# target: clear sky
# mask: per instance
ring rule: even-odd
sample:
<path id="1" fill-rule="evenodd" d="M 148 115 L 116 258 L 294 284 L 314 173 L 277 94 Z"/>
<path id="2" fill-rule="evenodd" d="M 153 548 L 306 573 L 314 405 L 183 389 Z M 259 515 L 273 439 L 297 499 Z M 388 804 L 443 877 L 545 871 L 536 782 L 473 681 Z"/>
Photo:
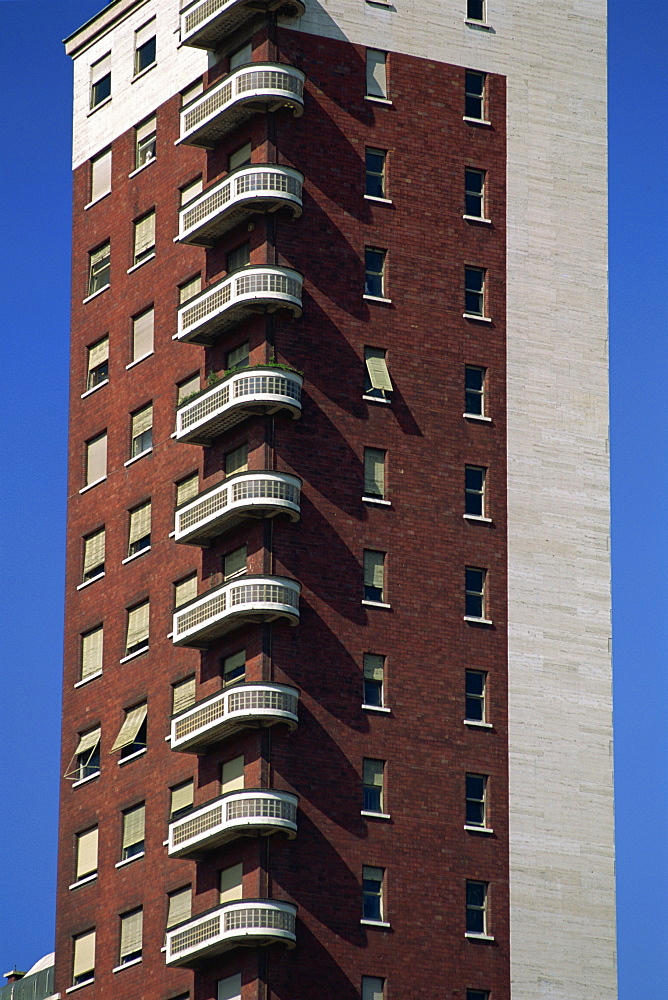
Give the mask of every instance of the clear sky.
<path id="1" fill-rule="evenodd" d="M 0 216 L 0 407 L 0 479 L 4 499 L 0 519 L 0 658 L 5 699 L 0 726 L 0 974 L 14 965 L 24 969 L 53 948 L 65 523 L 68 339 L 70 279 L 70 147 L 71 67 L 60 40 L 104 6 L 102 0 L 0 0 L 0 181 L 4 193 Z M 667 210 L 666 101 L 668 89 L 668 0 L 648 6 L 643 0 L 610 0 L 610 170 L 611 368 L 616 801 L 620 1000 L 662 1000 L 668 996 L 668 762 L 666 705 L 668 690 L 668 528 L 664 515 L 668 493 Z M 586 11 L 586 0 L 573 4 Z"/>

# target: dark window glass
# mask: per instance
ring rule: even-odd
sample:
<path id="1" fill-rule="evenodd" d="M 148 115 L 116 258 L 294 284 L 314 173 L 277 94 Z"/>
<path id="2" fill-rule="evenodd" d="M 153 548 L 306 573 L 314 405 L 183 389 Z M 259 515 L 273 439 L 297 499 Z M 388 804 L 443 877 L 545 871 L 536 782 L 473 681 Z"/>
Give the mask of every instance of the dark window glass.
<path id="1" fill-rule="evenodd" d="M 484 218 L 484 203 L 483 196 L 485 172 L 473 169 L 465 169 L 465 214 L 477 218 Z"/>
<path id="2" fill-rule="evenodd" d="M 95 107 L 111 95 L 111 73 L 108 73 L 99 80 L 92 84 L 91 93 L 91 108 Z"/>
<path id="3" fill-rule="evenodd" d="M 484 283 L 485 273 L 484 269 L 472 267 L 465 267 L 465 312 L 469 314 L 480 316 L 484 316 Z"/>
<path id="4" fill-rule="evenodd" d="M 375 197 L 385 197 L 385 164 L 386 152 L 379 150 L 366 148 L 366 194 Z"/>
<path id="5" fill-rule="evenodd" d="M 465 613 L 467 617 L 478 618 L 484 618 L 484 598 L 485 570 L 475 568 L 467 567 L 465 573 L 465 583 L 466 587 L 465 604 Z"/>
<path id="6" fill-rule="evenodd" d="M 485 682 L 486 676 L 484 672 L 473 670 L 467 670 L 465 680 L 465 716 L 468 721 L 485 721 Z"/>
<path id="7" fill-rule="evenodd" d="M 467 19 L 474 20 L 484 21 L 485 0 L 467 0 Z"/>
<path id="8" fill-rule="evenodd" d="M 136 49 L 136 64 L 135 69 L 136 75 L 143 70 L 154 63 L 156 59 L 156 37 L 154 36 Z"/>
<path id="9" fill-rule="evenodd" d="M 486 904 L 487 884 L 483 882 L 471 881 L 467 881 L 466 886 L 466 932 L 482 934 L 486 933 L 485 908 Z"/>
<path id="10" fill-rule="evenodd" d="M 471 366 L 465 366 L 465 413 L 473 415 L 484 415 L 484 389 L 485 369 Z"/>
<path id="11" fill-rule="evenodd" d="M 365 294 L 380 297 L 384 297 L 384 281 L 385 251 L 376 249 L 366 248 L 365 253 Z"/>
<path id="12" fill-rule="evenodd" d="M 486 779 L 483 775 L 466 774 L 466 825 L 484 826 L 485 822 L 485 799 Z"/>
<path id="13" fill-rule="evenodd" d="M 465 513 L 474 516 L 484 517 L 484 497 L 485 469 L 481 467 L 465 466 Z"/>
<path id="14" fill-rule="evenodd" d="M 382 920 L 382 893 L 383 873 L 382 869 L 369 866 L 364 866 L 363 871 L 363 919 L 379 921 Z"/>

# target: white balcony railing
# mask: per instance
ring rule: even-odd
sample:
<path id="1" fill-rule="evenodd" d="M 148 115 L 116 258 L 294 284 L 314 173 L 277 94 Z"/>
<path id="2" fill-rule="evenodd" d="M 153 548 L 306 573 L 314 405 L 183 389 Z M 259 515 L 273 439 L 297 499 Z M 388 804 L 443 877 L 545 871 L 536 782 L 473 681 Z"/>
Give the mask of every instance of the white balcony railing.
<path id="1" fill-rule="evenodd" d="M 179 242 L 211 247 L 219 237 L 256 213 L 277 211 L 282 208 L 290 208 L 295 218 L 301 214 L 303 175 L 289 167 L 278 165 L 258 165 L 239 168 L 219 182 L 202 193 L 179 211 Z"/>
<path id="2" fill-rule="evenodd" d="M 190 501 L 175 511 L 175 538 L 177 542 L 201 545 L 207 545 L 210 539 L 221 534 L 249 518 L 273 517 L 284 512 L 294 522 L 299 521 L 301 480 L 286 473 L 262 471 L 237 474 Z"/>
<path id="3" fill-rule="evenodd" d="M 171 721 L 171 749 L 175 751 L 203 752 L 207 746 L 221 741 L 245 728 L 266 728 L 281 723 L 285 724 L 291 732 L 298 726 L 298 704 L 299 692 L 295 688 L 285 685 L 269 683 L 236 685 L 203 701 L 174 717 Z"/>
<path id="4" fill-rule="evenodd" d="M 245 624 L 270 622 L 283 618 L 293 625 L 297 625 L 299 620 L 299 602 L 300 586 L 295 580 L 274 576 L 244 576 L 215 588 L 176 610 L 173 617 L 173 643 L 180 646 L 206 646 L 211 641 Z"/>
<path id="5" fill-rule="evenodd" d="M 297 796 L 287 792 L 265 789 L 239 791 L 226 794 L 194 810 L 169 825 L 168 855 L 175 857 L 196 856 L 243 836 L 266 836 L 283 831 L 292 840 L 297 834 Z"/>
<path id="6" fill-rule="evenodd" d="M 166 960 L 167 965 L 187 965 L 194 961 L 224 952 L 240 946 L 254 946 L 281 943 L 293 948 L 295 941 L 296 906 L 289 903 L 266 899 L 248 899 L 220 906 L 167 931 Z"/>
<path id="7" fill-rule="evenodd" d="M 305 76 L 301 71 L 291 66 L 278 63 L 252 63 L 235 71 L 191 101 L 181 109 L 179 142 L 211 149 L 220 140 L 242 123 L 258 113 L 286 109 L 291 111 L 296 118 L 303 114 L 303 95 Z"/>
<path id="8" fill-rule="evenodd" d="M 276 11 L 280 15 L 291 18 L 302 17 L 305 8 L 302 0 L 195 0 L 181 11 L 180 33 L 181 43 L 205 49 L 214 49 L 227 34 L 240 28 L 260 12 Z"/>
<path id="9" fill-rule="evenodd" d="M 239 370 L 177 408 L 175 438 L 180 441 L 208 445 L 220 434 L 253 415 L 272 414 L 284 411 L 296 419 L 301 415 L 301 391 L 303 379 L 298 373 L 287 370 L 275 369 L 268 366 L 256 368 Z"/>
<path id="10" fill-rule="evenodd" d="M 220 334 L 254 312 L 271 312 L 285 307 L 298 319 L 302 311 L 302 275 L 292 269 L 273 265 L 252 265 L 243 268 L 210 286 L 178 309 L 178 328 L 173 340 L 209 344 Z"/>

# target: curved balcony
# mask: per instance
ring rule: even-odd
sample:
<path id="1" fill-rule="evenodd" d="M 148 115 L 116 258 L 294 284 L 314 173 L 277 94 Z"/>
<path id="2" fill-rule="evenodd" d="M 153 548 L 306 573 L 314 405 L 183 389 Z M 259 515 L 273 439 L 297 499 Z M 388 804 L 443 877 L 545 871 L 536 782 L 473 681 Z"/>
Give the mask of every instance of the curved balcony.
<path id="1" fill-rule="evenodd" d="M 292 18 L 301 17 L 306 9 L 302 0 L 195 0 L 181 11 L 180 32 L 181 44 L 207 49 L 215 49 L 228 33 L 239 29 L 260 12 L 275 12 L 280 16 Z"/>
<path id="2" fill-rule="evenodd" d="M 178 330 L 172 339 L 208 345 L 222 333 L 253 313 L 277 311 L 282 308 L 288 309 L 297 318 L 302 314 L 302 275 L 292 269 L 273 265 L 255 265 L 244 267 L 207 288 L 178 309 Z"/>
<path id="3" fill-rule="evenodd" d="M 298 727 L 298 690 L 286 685 L 269 683 L 236 685 L 201 702 L 173 718 L 171 722 L 171 749 L 175 751 L 203 753 L 207 746 L 221 741 L 245 728 L 267 728 L 280 723 L 286 724 L 291 733 Z"/>
<path id="4" fill-rule="evenodd" d="M 187 966 L 200 960 L 242 946 L 259 946 L 282 943 L 291 948 L 295 943 L 296 906 L 290 903 L 266 899 L 248 899 L 220 906 L 185 922 L 167 931 L 166 958 L 167 965 Z"/>
<path id="5" fill-rule="evenodd" d="M 264 472 L 240 473 L 227 479 L 215 487 L 203 493 L 176 510 L 174 538 L 177 542 L 207 546 L 211 539 L 227 531 L 250 518 L 270 518 L 285 512 L 293 522 L 299 521 L 301 480 L 286 473 Z"/>
<path id="6" fill-rule="evenodd" d="M 265 789 L 232 792 L 219 797 L 171 823 L 169 827 L 168 854 L 176 858 L 188 857 L 195 858 L 210 850 L 244 836 L 268 836 L 281 831 L 293 840 L 297 832 L 297 796 L 288 792 Z"/>
<path id="7" fill-rule="evenodd" d="M 205 191 L 180 210 L 179 218 L 179 242 L 207 247 L 212 247 L 217 239 L 240 223 L 258 213 L 275 212 L 283 208 L 291 210 L 294 218 L 301 216 L 303 174 L 286 166 L 258 165 L 239 168 L 219 182 Z"/>
<path id="8" fill-rule="evenodd" d="M 178 441 L 208 445 L 219 435 L 252 416 L 285 412 L 297 419 L 301 413 L 301 390 L 303 379 L 297 372 L 267 367 L 238 370 L 177 408 L 175 437 Z"/>
<path id="9" fill-rule="evenodd" d="M 300 586 L 295 580 L 274 576 L 244 576 L 215 588 L 178 609 L 173 615 L 173 641 L 176 646 L 206 647 L 211 641 L 243 625 L 272 622 L 284 618 L 293 626 L 298 624 Z"/>
<path id="10" fill-rule="evenodd" d="M 303 95 L 305 76 L 301 71 L 291 66 L 278 63 L 252 63 L 235 71 L 184 106 L 180 116 L 180 136 L 177 142 L 206 148 L 210 148 L 245 121 L 259 113 L 284 109 L 290 110 L 296 118 L 303 114 Z"/>

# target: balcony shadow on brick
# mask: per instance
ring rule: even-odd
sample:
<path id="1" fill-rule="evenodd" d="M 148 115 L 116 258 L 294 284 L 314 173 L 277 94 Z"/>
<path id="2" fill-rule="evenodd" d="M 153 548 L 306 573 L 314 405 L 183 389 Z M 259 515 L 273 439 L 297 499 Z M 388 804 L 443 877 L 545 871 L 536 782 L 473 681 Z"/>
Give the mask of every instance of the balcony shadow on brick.
<path id="1" fill-rule="evenodd" d="M 294 952 L 277 953 L 271 964 L 271 984 L 272 996 L 282 1000 L 296 1000 L 295 988 L 305 988 L 306 982 L 312 991 L 309 995 L 327 1000 L 359 1000 L 359 985 L 351 982 L 341 967 L 333 958 L 330 950 L 322 945 L 308 926 L 297 917 L 297 947 Z M 309 971 L 305 977 L 305 969 Z"/>

